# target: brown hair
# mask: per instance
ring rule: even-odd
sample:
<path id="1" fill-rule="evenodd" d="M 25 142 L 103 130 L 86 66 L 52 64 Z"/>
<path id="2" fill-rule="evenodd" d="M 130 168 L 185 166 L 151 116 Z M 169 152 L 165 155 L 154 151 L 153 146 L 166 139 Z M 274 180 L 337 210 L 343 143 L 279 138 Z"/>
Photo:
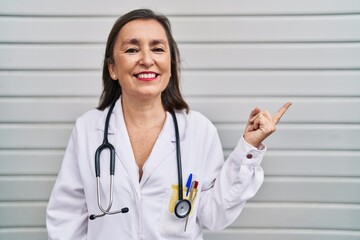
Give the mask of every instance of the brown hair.
<path id="1" fill-rule="evenodd" d="M 172 112 L 174 110 L 180 110 L 184 109 L 188 112 L 189 108 L 181 94 L 179 85 L 180 79 L 180 54 L 176 43 L 172 35 L 170 21 L 164 15 L 156 14 L 151 10 L 147 9 L 137 9 L 139 10 L 134 10 L 120 17 L 114 24 L 107 41 L 104 59 L 102 81 L 103 79 L 103 90 L 100 99 L 98 109 L 103 110 L 120 97 L 122 93 L 122 89 L 118 82 L 113 80 L 110 76 L 108 68 L 109 64 L 113 64 L 114 60 L 113 56 L 114 46 L 117 39 L 117 35 L 124 25 L 131 21 L 139 19 L 150 20 L 157 20 L 163 27 L 168 39 L 170 49 L 171 61 L 171 76 L 168 85 L 161 95 L 162 103 L 166 111 Z"/>

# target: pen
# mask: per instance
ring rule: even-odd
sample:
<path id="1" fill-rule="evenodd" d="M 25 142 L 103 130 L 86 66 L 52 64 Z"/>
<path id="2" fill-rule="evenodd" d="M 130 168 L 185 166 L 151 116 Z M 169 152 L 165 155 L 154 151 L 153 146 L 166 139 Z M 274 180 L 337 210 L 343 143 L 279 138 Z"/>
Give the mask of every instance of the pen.
<path id="1" fill-rule="evenodd" d="M 195 182 L 194 185 L 194 189 L 197 191 L 194 192 L 194 196 L 192 197 L 191 202 L 191 204 L 196 197 L 197 193 L 198 181 L 193 181 Z"/>
<path id="2" fill-rule="evenodd" d="M 191 172 L 187 180 L 186 187 L 187 188 L 186 193 L 186 198 L 188 195 L 191 187 L 192 179 L 192 174 Z"/>

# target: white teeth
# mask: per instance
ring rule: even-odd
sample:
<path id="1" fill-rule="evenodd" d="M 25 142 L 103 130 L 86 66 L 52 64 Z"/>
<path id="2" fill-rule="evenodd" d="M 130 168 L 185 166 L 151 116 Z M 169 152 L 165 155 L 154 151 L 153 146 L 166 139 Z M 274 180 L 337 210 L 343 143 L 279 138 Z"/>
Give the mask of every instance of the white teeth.
<path id="1" fill-rule="evenodd" d="M 137 77 L 140 78 L 144 79 L 149 78 L 155 78 L 156 76 L 156 74 L 154 73 L 151 73 L 147 74 L 138 74 Z"/>

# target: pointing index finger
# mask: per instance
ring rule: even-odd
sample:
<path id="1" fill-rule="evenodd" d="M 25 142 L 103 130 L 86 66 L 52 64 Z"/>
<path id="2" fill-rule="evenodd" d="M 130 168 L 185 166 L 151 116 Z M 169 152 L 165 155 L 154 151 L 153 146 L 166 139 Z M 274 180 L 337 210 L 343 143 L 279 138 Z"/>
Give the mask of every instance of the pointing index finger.
<path id="1" fill-rule="evenodd" d="M 292 104 L 291 102 L 288 102 L 280 108 L 272 117 L 275 124 L 277 124 L 280 120 L 281 118 Z"/>

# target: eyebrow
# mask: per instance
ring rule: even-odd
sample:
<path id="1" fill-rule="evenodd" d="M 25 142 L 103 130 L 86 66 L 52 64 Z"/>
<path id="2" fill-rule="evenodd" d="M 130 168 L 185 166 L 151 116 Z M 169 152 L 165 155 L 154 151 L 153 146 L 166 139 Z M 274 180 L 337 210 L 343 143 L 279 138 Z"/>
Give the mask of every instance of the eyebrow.
<path id="1" fill-rule="evenodd" d="M 122 44 L 120 45 L 127 45 L 125 44 L 136 45 L 140 45 L 140 43 L 139 39 L 133 38 L 132 39 L 128 39 L 124 40 Z M 152 46 L 160 44 L 164 44 L 166 45 L 169 43 L 165 40 L 161 39 L 153 39 L 155 40 L 151 40 L 150 45 Z"/>
<path id="2" fill-rule="evenodd" d="M 128 44 L 135 45 L 139 45 L 139 40 L 134 38 L 132 39 L 127 39 L 123 41 L 122 45 Z"/>
<path id="3" fill-rule="evenodd" d="M 152 40 L 150 44 L 150 45 L 154 46 L 153 45 L 163 44 L 167 45 L 169 43 L 167 41 L 160 39 L 154 39 L 156 40 Z"/>

